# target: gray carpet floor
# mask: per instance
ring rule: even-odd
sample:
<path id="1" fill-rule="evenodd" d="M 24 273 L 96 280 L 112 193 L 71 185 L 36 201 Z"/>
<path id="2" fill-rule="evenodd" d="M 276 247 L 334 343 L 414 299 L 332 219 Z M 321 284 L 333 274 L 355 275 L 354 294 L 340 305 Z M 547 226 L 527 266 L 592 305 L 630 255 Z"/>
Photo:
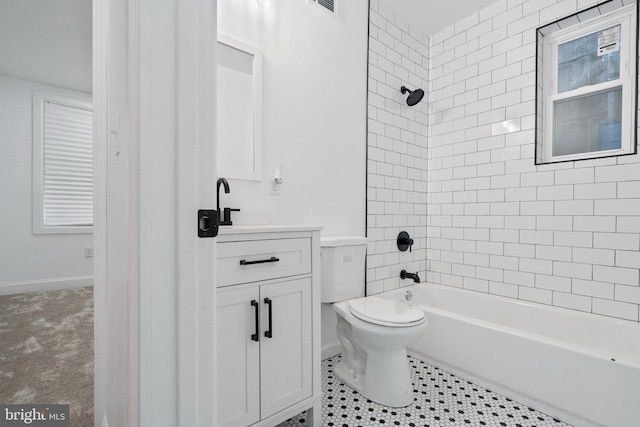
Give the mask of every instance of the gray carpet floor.
<path id="1" fill-rule="evenodd" d="M 71 289 L 0 296 L 0 403 L 33 404 L 70 404 L 70 427 L 93 427 L 94 360 L 93 353 L 93 288 L 87 287 Z"/>

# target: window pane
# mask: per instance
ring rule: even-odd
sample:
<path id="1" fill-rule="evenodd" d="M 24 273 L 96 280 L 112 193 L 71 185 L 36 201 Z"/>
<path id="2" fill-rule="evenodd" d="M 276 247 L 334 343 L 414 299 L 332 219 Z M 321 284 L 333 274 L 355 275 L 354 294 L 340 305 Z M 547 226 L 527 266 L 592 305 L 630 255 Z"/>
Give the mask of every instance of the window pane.
<path id="1" fill-rule="evenodd" d="M 554 102 L 554 130 L 552 156 L 558 156 L 617 149 L 621 149 L 622 88 L 618 87 L 608 91 Z"/>
<path id="2" fill-rule="evenodd" d="M 620 78 L 620 25 L 582 37 L 558 46 L 558 94 L 585 86 L 597 84 Z"/>

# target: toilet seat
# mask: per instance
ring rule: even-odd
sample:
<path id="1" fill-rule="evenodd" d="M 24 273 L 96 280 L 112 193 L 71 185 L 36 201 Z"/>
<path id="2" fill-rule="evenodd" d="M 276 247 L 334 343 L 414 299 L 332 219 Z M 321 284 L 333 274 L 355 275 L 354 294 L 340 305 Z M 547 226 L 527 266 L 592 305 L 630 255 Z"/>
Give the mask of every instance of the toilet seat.
<path id="1" fill-rule="evenodd" d="M 391 300 L 374 296 L 349 300 L 350 313 L 359 319 L 366 322 L 379 325 L 393 327 L 408 327 L 421 324 L 425 322 L 424 312 L 405 303 Z"/>

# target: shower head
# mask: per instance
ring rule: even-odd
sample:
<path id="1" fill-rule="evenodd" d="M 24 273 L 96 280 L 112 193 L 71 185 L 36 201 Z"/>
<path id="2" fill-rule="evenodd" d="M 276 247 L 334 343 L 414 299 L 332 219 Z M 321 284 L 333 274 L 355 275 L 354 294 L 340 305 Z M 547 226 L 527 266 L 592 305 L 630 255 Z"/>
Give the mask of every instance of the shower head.
<path id="1" fill-rule="evenodd" d="M 412 91 L 404 86 L 401 87 L 401 91 L 404 95 L 407 92 L 409 92 L 409 96 L 407 98 L 406 102 L 408 106 L 414 106 L 420 102 L 424 96 L 424 91 L 421 89 L 416 89 Z"/>

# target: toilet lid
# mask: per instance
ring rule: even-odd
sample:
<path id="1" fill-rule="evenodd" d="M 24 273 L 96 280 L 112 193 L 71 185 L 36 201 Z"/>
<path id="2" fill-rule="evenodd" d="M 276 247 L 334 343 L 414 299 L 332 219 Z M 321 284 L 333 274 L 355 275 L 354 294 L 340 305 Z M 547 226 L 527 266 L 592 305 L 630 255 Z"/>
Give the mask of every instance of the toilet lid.
<path id="1" fill-rule="evenodd" d="M 405 303 L 391 300 L 374 296 L 370 297 L 360 298 L 349 301 L 350 311 L 354 316 L 366 322 L 383 325 L 399 327 L 411 326 L 423 323 L 424 319 L 424 311 L 412 307 Z"/>

